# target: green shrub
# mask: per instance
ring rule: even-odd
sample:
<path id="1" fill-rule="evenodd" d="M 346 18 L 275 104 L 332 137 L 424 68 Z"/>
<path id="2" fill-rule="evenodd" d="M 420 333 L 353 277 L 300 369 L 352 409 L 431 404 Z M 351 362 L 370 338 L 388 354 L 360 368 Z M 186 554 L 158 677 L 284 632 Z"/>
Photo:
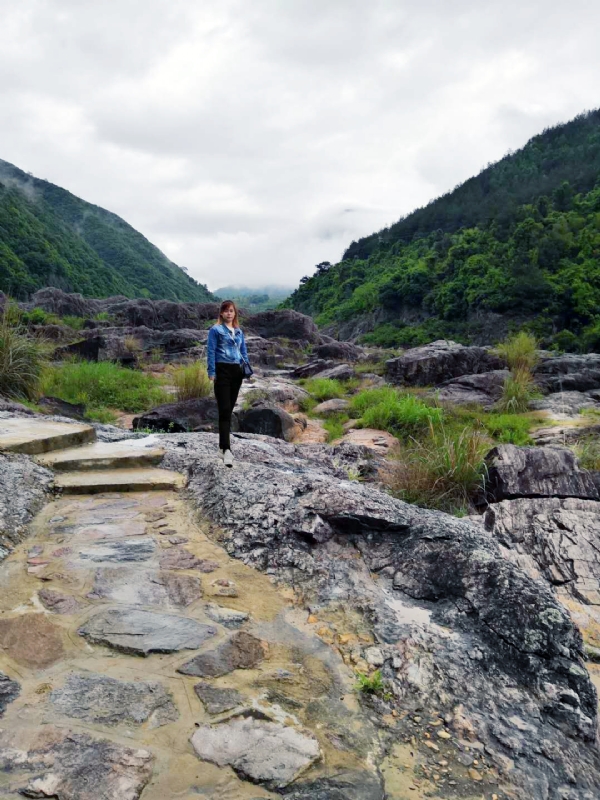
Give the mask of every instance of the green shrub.
<path id="1" fill-rule="evenodd" d="M 111 320 L 111 316 L 108 312 L 104 311 L 106 312 L 100 312 L 95 315 L 93 319 L 97 321 L 109 321 Z"/>
<path id="2" fill-rule="evenodd" d="M 173 369 L 171 374 L 173 383 L 176 388 L 176 396 L 179 401 L 201 398 L 209 396 L 212 392 L 213 386 L 208 377 L 206 366 L 201 361 L 197 361 L 190 364 Z"/>
<path id="3" fill-rule="evenodd" d="M 39 393 L 39 385 L 45 362 L 45 354 L 43 344 L 27 336 L 24 330 L 17 325 L 12 324 L 10 315 L 3 315 L 0 319 L 0 394 L 8 397 L 19 398 L 35 399 Z"/>
<path id="4" fill-rule="evenodd" d="M 517 334 L 510 336 L 503 342 L 498 345 L 497 351 L 507 362 L 509 369 L 514 372 L 518 372 L 531 371 L 535 366 L 538 360 L 538 344 L 536 338 L 531 334 L 525 331 L 522 331 Z"/>
<path id="5" fill-rule="evenodd" d="M 72 403 L 84 403 L 89 413 L 94 414 L 100 409 L 116 409 L 133 413 L 140 412 L 169 401 L 172 397 L 165 391 L 156 377 L 139 371 L 123 368 L 111 362 L 68 362 L 46 369 L 42 381 L 42 390 L 44 394 L 51 395 Z"/>
<path id="6" fill-rule="evenodd" d="M 490 414 L 483 417 L 482 422 L 487 432 L 496 442 L 524 446 L 532 444 L 532 440 L 529 432 L 532 425 L 532 418 L 525 416 L 521 416 L 514 414 Z"/>
<path id="7" fill-rule="evenodd" d="M 345 432 L 344 427 L 344 423 L 348 421 L 348 416 L 344 414 L 338 414 L 330 416 L 322 422 L 324 428 L 328 434 L 327 442 L 331 442 L 336 440 L 342 438 Z"/>
<path id="8" fill-rule="evenodd" d="M 485 457 L 492 444 L 487 437 L 469 427 L 457 431 L 431 424 L 428 437 L 420 441 L 414 440 L 404 447 L 398 459 L 393 462 L 383 476 L 385 482 L 396 496 L 410 503 L 461 515 L 468 511 L 473 494 L 481 487 L 486 474 Z"/>
<path id="9" fill-rule="evenodd" d="M 382 677 L 381 670 L 378 669 L 369 675 L 359 672 L 357 674 L 357 681 L 355 685 L 355 690 L 361 693 L 368 694 L 374 694 L 382 697 L 385 699 L 389 698 L 390 694 L 387 690 L 385 682 Z"/>
<path id="10" fill-rule="evenodd" d="M 496 405 L 498 410 L 512 414 L 522 413 L 527 411 L 531 400 L 539 394 L 535 386 L 532 374 L 527 368 L 514 369 L 504 382 L 502 396 Z"/>
<path id="11" fill-rule="evenodd" d="M 346 387 L 339 380 L 316 377 L 306 380 L 304 387 L 319 403 L 330 399 L 342 397 L 346 392 Z"/>
<path id="12" fill-rule="evenodd" d="M 581 468 L 595 471 L 600 470 L 600 440 L 596 438 L 588 438 L 577 443 L 573 448 Z"/>
<path id="13" fill-rule="evenodd" d="M 47 312 L 40 308 L 35 308 L 30 311 L 20 313 L 22 324 L 40 325 L 61 324 L 61 319 L 54 313 Z"/>
<path id="14" fill-rule="evenodd" d="M 364 427 L 374 428 L 388 431 L 400 437 L 405 437 L 417 434 L 421 431 L 426 430 L 432 422 L 440 422 L 443 417 L 443 409 L 431 407 L 417 397 L 411 394 L 402 394 L 392 387 L 385 386 L 372 389 L 363 390 L 350 399 L 350 407 L 352 411 L 360 415 Z"/>
<path id="15" fill-rule="evenodd" d="M 77 316 L 68 315 L 62 318 L 62 323 L 76 331 L 82 330 L 84 325 L 85 319 Z"/>

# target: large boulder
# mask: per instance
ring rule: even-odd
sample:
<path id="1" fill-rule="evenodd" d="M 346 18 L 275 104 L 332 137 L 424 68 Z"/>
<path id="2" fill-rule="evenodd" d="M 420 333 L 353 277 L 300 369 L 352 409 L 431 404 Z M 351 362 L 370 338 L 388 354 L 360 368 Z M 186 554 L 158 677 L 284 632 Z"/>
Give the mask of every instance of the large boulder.
<path id="1" fill-rule="evenodd" d="M 294 418 L 282 408 L 273 404 L 263 401 L 257 401 L 247 410 L 238 412 L 240 432 L 260 434 L 290 441 L 296 437 L 297 429 Z"/>
<path id="2" fill-rule="evenodd" d="M 493 448 L 487 456 L 488 472 L 486 483 L 487 500 L 494 502 L 521 497 L 569 497 L 598 500 L 600 496 L 592 474 L 579 468 L 576 457 L 570 449 L 558 447 L 518 447 L 509 443 Z"/>
<path id="3" fill-rule="evenodd" d="M 530 408 L 534 410 L 549 411 L 554 418 L 571 417 L 577 416 L 583 409 L 592 408 L 600 408 L 598 401 L 588 394 L 578 391 L 566 391 L 553 393 L 539 399 L 535 399 L 530 402 Z"/>
<path id="4" fill-rule="evenodd" d="M 593 353 L 589 354 L 574 354 L 552 355 L 548 353 L 543 353 L 534 371 L 536 383 L 544 390 L 548 392 L 576 391 L 583 392 L 589 390 L 600 389 L 600 354 Z"/>
<path id="5" fill-rule="evenodd" d="M 315 350 L 315 353 L 318 358 L 354 362 L 358 361 L 363 353 L 361 348 L 348 342 L 334 342 L 319 345 Z"/>
<path id="6" fill-rule="evenodd" d="M 49 287 L 37 291 L 32 295 L 30 303 L 26 304 L 28 308 L 39 308 L 49 313 L 53 313 L 61 317 L 68 316 L 74 316 L 84 318 L 92 317 L 104 310 L 102 305 L 108 301 L 85 298 L 80 293 L 67 293 L 57 288 Z M 123 298 L 110 298 L 113 299 L 127 301 Z"/>
<path id="7" fill-rule="evenodd" d="M 206 397 L 204 398 L 187 400 L 165 404 L 148 411 L 133 419 L 132 426 L 134 430 L 147 429 L 158 432 L 173 432 L 214 431 L 218 430 L 218 410 L 216 401 L 214 397 Z M 232 430 L 237 430 L 237 416 L 232 414 Z"/>
<path id="8" fill-rule="evenodd" d="M 332 368 L 336 366 L 334 360 L 317 359 L 300 366 L 290 372 L 290 376 L 294 379 L 303 379 L 316 376 L 320 373 Z"/>
<path id="9" fill-rule="evenodd" d="M 436 390 L 435 394 L 440 402 L 458 405 L 469 405 L 474 404 L 489 408 L 501 398 L 504 384 L 510 374 L 508 370 L 494 370 L 494 371 L 458 377 L 446 382 L 440 389 Z"/>
<path id="10" fill-rule="evenodd" d="M 272 368 L 279 368 L 287 364 L 292 364 L 298 361 L 299 358 L 303 356 L 303 352 L 297 344 L 286 339 L 269 338 L 265 338 L 248 333 L 245 338 L 250 362 L 254 365 Z"/>
<path id="11" fill-rule="evenodd" d="M 338 380 L 342 381 L 351 379 L 354 375 L 354 370 L 349 364 L 338 364 L 337 365 L 317 373 L 316 377 L 324 379 Z"/>
<path id="12" fill-rule="evenodd" d="M 245 318 L 244 325 L 247 330 L 253 332 L 266 339 L 277 338 L 286 338 L 301 346 L 307 343 L 315 343 L 319 341 L 319 332 L 312 318 L 293 310 L 285 309 L 261 312 Z"/>
<path id="13" fill-rule="evenodd" d="M 386 376 L 391 383 L 403 385 L 434 386 L 447 382 L 453 378 L 503 369 L 505 365 L 499 356 L 482 347 L 465 346 L 449 340 L 439 340 L 430 344 L 408 350 L 400 357 L 388 360 L 386 364 Z"/>

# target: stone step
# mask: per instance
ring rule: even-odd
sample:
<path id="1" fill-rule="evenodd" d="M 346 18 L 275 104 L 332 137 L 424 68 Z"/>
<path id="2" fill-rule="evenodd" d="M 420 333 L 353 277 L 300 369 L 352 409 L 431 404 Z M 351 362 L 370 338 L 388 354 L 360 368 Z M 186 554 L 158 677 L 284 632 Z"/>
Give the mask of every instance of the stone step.
<path id="1" fill-rule="evenodd" d="M 75 471 L 106 470 L 144 468 L 155 466 L 159 464 L 164 454 L 164 450 L 156 447 L 140 445 L 135 439 L 116 443 L 104 443 L 98 442 L 77 448 L 72 448 L 43 455 L 36 457 L 37 463 L 60 472 Z"/>
<path id="2" fill-rule="evenodd" d="M 94 494 L 113 491 L 122 492 L 165 490 L 177 490 L 185 486 L 185 479 L 183 475 L 171 471 L 153 468 L 139 469 L 91 470 L 78 472 L 63 472 L 57 474 L 55 484 L 56 488 L 67 494 Z"/>
<path id="3" fill-rule="evenodd" d="M 96 432 L 90 425 L 61 423 L 25 417 L 16 417 L 8 419 L 0 419 L 0 450 L 26 454 L 35 455 L 91 443 L 96 440 Z"/>

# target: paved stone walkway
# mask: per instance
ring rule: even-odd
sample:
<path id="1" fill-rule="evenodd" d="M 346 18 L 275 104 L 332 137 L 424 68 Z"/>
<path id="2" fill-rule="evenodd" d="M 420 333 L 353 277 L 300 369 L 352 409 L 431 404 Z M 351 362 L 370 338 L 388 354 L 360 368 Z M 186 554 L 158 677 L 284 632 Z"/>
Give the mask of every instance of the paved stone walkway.
<path id="1" fill-rule="evenodd" d="M 34 521 L 31 535 L 0 567 L 0 726 L 0 800 L 22 797 L 57 797 L 61 800 L 161 800 L 165 798 L 241 800 L 281 796 L 279 791 L 300 777 L 312 781 L 348 768 L 367 777 L 372 774 L 366 763 L 374 736 L 352 690 L 353 674 L 336 652 L 313 633 L 315 628 L 266 577 L 232 559 L 210 538 L 208 528 L 191 519 L 183 498 L 175 492 L 158 491 L 65 496 L 49 504 Z"/>

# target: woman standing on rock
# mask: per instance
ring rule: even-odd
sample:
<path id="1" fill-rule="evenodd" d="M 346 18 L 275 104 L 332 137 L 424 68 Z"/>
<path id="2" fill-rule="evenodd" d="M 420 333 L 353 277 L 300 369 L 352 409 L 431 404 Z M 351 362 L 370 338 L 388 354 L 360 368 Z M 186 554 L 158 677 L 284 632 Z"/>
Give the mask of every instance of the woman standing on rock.
<path id="1" fill-rule="evenodd" d="M 214 390 L 219 412 L 219 454 L 228 468 L 233 466 L 233 457 L 230 447 L 230 436 L 231 418 L 243 378 L 251 373 L 244 335 L 239 325 L 237 307 L 233 301 L 227 300 L 221 303 L 218 321 L 209 331 L 207 352 L 208 376 L 214 383 Z"/>

